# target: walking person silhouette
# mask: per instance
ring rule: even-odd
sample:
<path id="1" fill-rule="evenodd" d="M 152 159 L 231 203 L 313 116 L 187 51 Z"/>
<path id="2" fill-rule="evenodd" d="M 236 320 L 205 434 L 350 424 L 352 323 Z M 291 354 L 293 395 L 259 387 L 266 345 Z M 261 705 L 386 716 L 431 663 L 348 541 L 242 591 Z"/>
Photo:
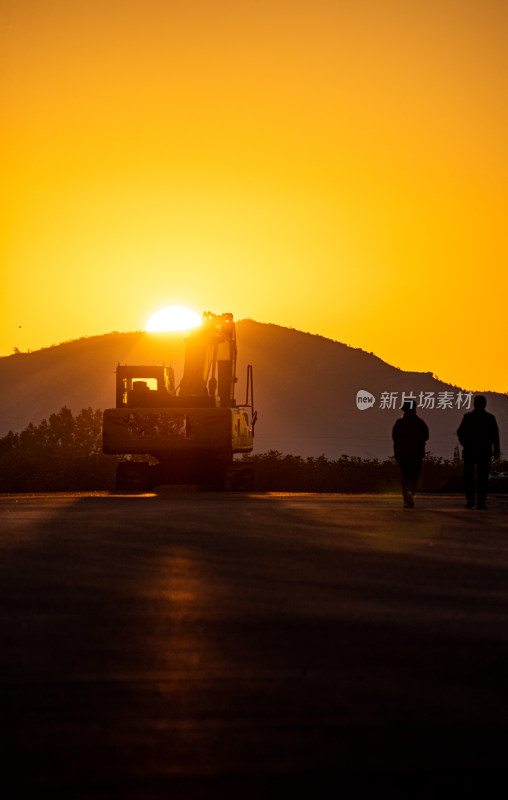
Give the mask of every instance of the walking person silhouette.
<path id="1" fill-rule="evenodd" d="M 429 437 L 429 430 L 426 424 L 416 413 L 416 402 L 409 399 L 402 404 L 403 416 L 396 421 L 392 431 L 392 435 L 394 446 L 394 456 L 399 465 L 401 473 L 404 507 L 409 508 L 414 507 L 414 498 L 420 474 L 422 462 L 425 455 L 425 444 Z"/>
<path id="2" fill-rule="evenodd" d="M 474 410 L 465 414 L 457 431 L 459 441 L 463 448 L 464 476 L 466 503 L 466 508 L 487 509 L 486 502 L 488 488 L 488 478 L 492 456 L 497 460 L 500 455 L 499 430 L 495 416 L 486 411 L 487 399 L 482 395 L 477 395 L 473 400 Z M 475 496 L 475 465 L 477 477 L 477 500 Z"/>

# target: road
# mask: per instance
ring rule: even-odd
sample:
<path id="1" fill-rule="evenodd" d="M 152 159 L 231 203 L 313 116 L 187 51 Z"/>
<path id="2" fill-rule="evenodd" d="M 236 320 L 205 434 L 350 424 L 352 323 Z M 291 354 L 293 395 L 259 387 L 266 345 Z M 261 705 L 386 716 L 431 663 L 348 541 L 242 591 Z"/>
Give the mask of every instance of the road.
<path id="1" fill-rule="evenodd" d="M 0 779 L 4 797 L 118 798 L 122 800 L 301 797 L 317 798 L 362 796 L 381 780 L 420 785 L 458 786 L 505 770 L 508 739 L 508 496 L 493 497 L 488 512 L 464 510 L 462 497 L 423 497 L 415 510 L 402 509 L 398 496 L 377 496 L 201 493 L 185 489 L 144 496 L 72 495 L 0 496 L 0 606 L 2 753 L 6 760 Z"/>

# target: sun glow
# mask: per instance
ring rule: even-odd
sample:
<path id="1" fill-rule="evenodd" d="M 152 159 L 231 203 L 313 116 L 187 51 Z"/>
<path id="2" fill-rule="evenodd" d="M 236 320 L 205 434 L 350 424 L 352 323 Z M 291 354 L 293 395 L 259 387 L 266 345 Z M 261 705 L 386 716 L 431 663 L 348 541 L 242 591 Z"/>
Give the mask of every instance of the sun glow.
<path id="1" fill-rule="evenodd" d="M 180 306 L 169 306 L 161 309 L 150 316 L 144 329 L 149 332 L 177 331 L 188 330 L 197 326 L 201 323 L 201 318 L 196 312 L 186 307 Z"/>

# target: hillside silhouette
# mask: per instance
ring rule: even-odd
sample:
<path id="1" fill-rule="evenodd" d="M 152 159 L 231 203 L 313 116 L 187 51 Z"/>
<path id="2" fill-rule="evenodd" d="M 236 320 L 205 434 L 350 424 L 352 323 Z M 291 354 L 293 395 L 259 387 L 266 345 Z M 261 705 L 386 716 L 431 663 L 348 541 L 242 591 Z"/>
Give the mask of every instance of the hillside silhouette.
<path id="1" fill-rule="evenodd" d="M 259 413 L 254 452 L 278 451 L 307 457 L 324 454 L 329 458 L 337 458 L 344 454 L 366 458 L 386 458 L 392 454 L 391 429 L 401 412 L 379 407 L 382 393 L 414 392 L 452 393 L 456 397 L 459 389 L 434 378 L 431 373 L 408 372 L 389 365 L 374 355 L 322 337 L 270 324 L 241 319 L 237 324 L 238 352 L 237 400 L 241 402 L 245 395 L 245 376 L 247 364 L 254 365 L 255 404 Z M 32 421 L 35 425 L 66 405 L 76 415 L 84 408 L 103 409 L 114 406 L 116 364 L 173 364 L 177 383 L 182 373 L 184 346 L 182 334 L 117 333 L 80 339 L 29 353 L 17 353 L 0 359 L 0 437 L 10 430 L 20 431 Z M 435 455 L 450 459 L 458 442 L 455 433 L 465 409 L 422 409 L 418 411 L 430 427 L 428 449 Z M 495 414 L 499 423 L 502 450 L 508 439 L 508 396 L 484 391 L 488 399 L 488 410 Z M 376 397 L 375 405 L 362 411 L 357 409 L 356 394 L 363 389 Z"/>

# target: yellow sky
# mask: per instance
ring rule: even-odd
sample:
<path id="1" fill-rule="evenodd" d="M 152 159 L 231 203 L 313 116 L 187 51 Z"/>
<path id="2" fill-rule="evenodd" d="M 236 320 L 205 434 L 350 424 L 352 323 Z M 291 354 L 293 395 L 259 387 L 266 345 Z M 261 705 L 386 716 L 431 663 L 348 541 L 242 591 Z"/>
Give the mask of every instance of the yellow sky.
<path id="1" fill-rule="evenodd" d="M 508 147 L 508 6 L 504 0 L 207 0 L 0 0 L 2 43 L 0 146 L 2 193 L 0 212 L 1 283 L 0 354 L 39 347 L 86 335 L 143 328 L 148 316 L 162 306 L 177 304 L 294 327 L 361 347 L 404 369 L 428 371 L 465 388 L 507 391 L 506 355 Z"/>

